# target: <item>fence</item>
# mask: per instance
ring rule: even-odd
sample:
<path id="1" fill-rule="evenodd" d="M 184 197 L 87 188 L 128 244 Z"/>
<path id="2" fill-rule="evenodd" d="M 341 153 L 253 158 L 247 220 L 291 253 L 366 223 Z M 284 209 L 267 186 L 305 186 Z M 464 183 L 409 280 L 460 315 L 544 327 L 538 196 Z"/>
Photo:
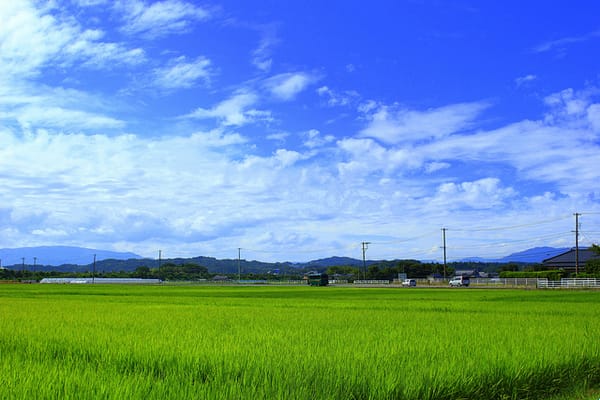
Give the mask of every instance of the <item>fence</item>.
<path id="1" fill-rule="evenodd" d="M 559 281 L 550 281 L 547 279 L 538 279 L 537 284 L 537 288 L 547 288 L 568 289 L 587 288 L 591 288 L 600 289 L 600 279 L 594 278 L 564 278 Z"/>
<path id="2" fill-rule="evenodd" d="M 471 286 L 498 287 L 518 287 L 533 288 L 537 287 L 538 278 L 471 278 L 470 281 Z"/>

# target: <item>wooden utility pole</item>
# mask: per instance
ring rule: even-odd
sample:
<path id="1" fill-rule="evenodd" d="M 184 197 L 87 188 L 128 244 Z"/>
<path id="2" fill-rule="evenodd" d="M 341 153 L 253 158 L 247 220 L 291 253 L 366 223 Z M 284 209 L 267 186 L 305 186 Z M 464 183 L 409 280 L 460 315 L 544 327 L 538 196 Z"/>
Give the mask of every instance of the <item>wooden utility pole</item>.
<path id="1" fill-rule="evenodd" d="M 238 283 L 241 283 L 241 248 L 238 248 Z"/>
<path id="2" fill-rule="evenodd" d="M 366 280 L 367 275 L 366 264 L 366 250 L 368 249 L 368 245 L 372 242 L 362 242 L 362 247 L 363 265 L 363 269 L 364 279 Z"/>
<path id="3" fill-rule="evenodd" d="M 579 233 L 579 219 L 580 213 L 574 213 L 575 217 L 575 251 L 576 255 L 575 260 L 575 271 L 576 275 L 578 274 L 579 270 L 579 239 L 578 241 Z"/>
<path id="4" fill-rule="evenodd" d="M 444 279 L 446 279 L 447 271 L 447 266 L 446 247 L 446 232 L 447 228 L 442 228 L 442 232 L 443 246 L 442 245 L 443 251 L 443 275 Z"/>

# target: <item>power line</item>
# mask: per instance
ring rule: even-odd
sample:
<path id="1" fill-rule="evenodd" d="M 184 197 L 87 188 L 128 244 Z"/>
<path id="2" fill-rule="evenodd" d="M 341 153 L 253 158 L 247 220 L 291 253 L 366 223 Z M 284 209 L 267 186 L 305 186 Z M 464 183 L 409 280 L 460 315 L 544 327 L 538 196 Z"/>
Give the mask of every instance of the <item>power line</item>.
<path id="1" fill-rule="evenodd" d="M 467 231 L 471 232 L 490 231 L 504 230 L 515 229 L 526 227 L 539 225 L 558 221 L 570 218 L 570 216 L 566 216 L 564 217 L 557 218 L 550 220 L 546 220 L 534 222 L 526 224 L 515 225 L 511 226 L 500 227 L 490 228 L 463 228 L 453 229 L 453 231 Z"/>

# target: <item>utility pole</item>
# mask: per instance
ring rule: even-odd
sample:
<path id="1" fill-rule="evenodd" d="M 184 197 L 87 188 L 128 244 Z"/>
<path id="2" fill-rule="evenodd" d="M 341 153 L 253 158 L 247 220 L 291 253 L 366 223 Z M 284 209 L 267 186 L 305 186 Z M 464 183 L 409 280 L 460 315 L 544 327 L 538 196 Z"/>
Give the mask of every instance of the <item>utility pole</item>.
<path id="1" fill-rule="evenodd" d="M 96 254 L 94 254 L 93 257 L 93 268 L 92 279 L 92 283 L 95 283 L 96 264 Z"/>
<path id="2" fill-rule="evenodd" d="M 238 247 L 238 283 L 241 283 L 241 248 Z"/>
<path id="3" fill-rule="evenodd" d="M 578 241 L 579 235 L 579 219 L 580 213 L 574 213 L 575 217 L 575 244 L 576 244 L 575 248 L 576 252 L 575 267 L 575 272 L 577 276 L 579 269 L 579 239 Z"/>
<path id="4" fill-rule="evenodd" d="M 34 262 L 33 265 L 33 271 L 35 274 L 36 265 L 37 261 L 37 257 L 33 257 Z"/>
<path id="5" fill-rule="evenodd" d="M 162 254 L 162 250 L 159 249 L 158 252 L 158 275 L 160 279 L 161 258 Z"/>
<path id="6" fill-rule="evenodd" d="M 443 244 L 442 249 L 443 247 L 443 265 L 444 269 L 443 272 L 444 280 L 446 279 L 447 269 L 446 247 L 446 232 L 447 228 L 442 228 L 442 234 Z"/>
<path id="7" fill-rule="evenodd" d="M 363 265 L 363 271 L 365 281 L 367 277 L 366 260 L 366 250 L 368 249 L 368 245 L 372 242 L 362 242 L 362 247 Z"/>
<path id="8" fill-rule="evenodd" d="M 22 257 L 22 271 L 26 270 L 25 269 L 25 259 L 26 258 Z"/>

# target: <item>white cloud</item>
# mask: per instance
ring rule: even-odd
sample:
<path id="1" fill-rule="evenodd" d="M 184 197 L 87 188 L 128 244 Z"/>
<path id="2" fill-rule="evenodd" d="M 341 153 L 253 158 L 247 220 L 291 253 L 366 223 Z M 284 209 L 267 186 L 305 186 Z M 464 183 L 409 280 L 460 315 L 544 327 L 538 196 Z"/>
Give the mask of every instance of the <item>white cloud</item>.
<path id="1" fill-rule="evenodd" d="M 451 164 L 446 162 L 430 162 L 425 165 L 425 170 L 427 173 L 431 173 L 448 168 L 452 165 Z"/>
<path id="2" fill-rule="evenodd" d="M 4 85 L 0 85 L 0 121 L 10 124 L 16 123 L 28 129 L 35 129 L 36 127 L 59 128 L 78 132 L 88 129 L 96 130 L 101 129 L 113 129 L 125 127 L 125 121 L 110 115 L 123 106 L 119 101 L 109 101 L 100 96 L 92 95 L 76 90 L 57 87 L 48 87 L 37 84 L 15 81 L 11 81 Z"/>
<path id="3" fill-rule="evenodd" d="M 326 145 L 335 141 L 335 137 L 332 135 L 327 135 L 323 136 L 319 131 L 315 129 L 311 129 L 303 134 L 305 139 L 303 143 L 304 146 L 310 148 L 315 148 L 320 147 Z"/>
<path id="4" fill-rule="evenodd" d="M 95 31 L 86 31 L 64 47 L 64 52 L 67 57 L 63 62 L 64 65 L 71 65 L 77 60 L 83 60 L 82 65 L 95 68 L 112 68 L 114 64 L 131 65 L 141 64 L 146 62 L 146 55 L 144 50 L 140 48 L 128 49 L 125 45 L 117 43 L 98 42 L 97 40 L 102 36 Z"/>
<path id="5" fill-rule="evenodd" d="M 108 128 L 111 129 L 125 127 L 125 122 L 114 118 L 84 111 L 47 106 L 43 107 L 37 106 L 27 106 L 17 109 L 15 112 L 16 119 L 23 125 L 28 125 L 64 128 L 76 128 L 77 130 L 88 129 Z"/>
<path id="6" fill-rule="evenodd" d="M 36 74 L 39 67 L 43 65 L 56 55 L 77 33 L 77 27 L 66 23 L 60 23 L 43 9 L 37 10 L 28 2 L 1 2 L 0 7 L 0 75 L 29 76 Z"/>
<path id="7" fill-rule="evenodd" d="M 186 57 L 182 56 L 170 61 L 165 67 L 155 69 L 154 72 L 153 84 L 159 88 L 170 89 L 189 88 L 197 85 L 198 81 L 209 82 L 211 74 L 210 68 L 211 62 L 207 58 L 199 57 L 195 60 L 191 62 L 187 62 Z"/>
<path id="8" fill-rule="evenodd" d="M 129 34 L 139 34 L 151 38 L 155 38 L 165 36 L 172 34 L 179 34 L 189 31 L 194 22 L 204 20 L 210 17 L 210 13 L 205 9 L 199 7 L 192 3 L 176 0 L 168 0 L 149 3 L 139 0 L 128 0 L 118 3 L 117 8 L 121 11 L 124 22 L 122 30 Z"/>
<path id="9" fill-rule="evenodd" d="M 50 4 L 46 7 L 35 8 L 32 3 L 25 1 L 3 2 L 0 6 L 0 62 L 0 75 L 14 79 L 24 79 L 37 76 L 42 68 L 48 66 L 64 66 L 81 65 L 94 68 L 117 64 L 138 64 L 145 60 L 144 50 L 137 48 L 130 49 L 119 43 L 101 41 L 105 33 L 99 30 L 84 30 L 75 19 L 54 14 Z"/>
<path id="10" fill-rule="evenodd" d="M 109 137 L 104 135 L 54 134 L 44 131 L 38 131 L 27 137 L 19 137 L 7 132 L 0 133 L 0 151 L 2 167 L 13 172 L 10 176 L 1 175 L 2 185 L 10 185 L 17 195 L 7 206 L 14 210 L 13 217 L 23 221 L 29 220 L 29 228 L 38 232 L 48 227 L 73 234 L 78 231 L 87 239 L 95 237 L 95 232 L 109 232 L 126 236 L 126 232 L 140 234 L 145 228 L 152 227 L 146 235 L 156 235 L 161 224 L 170 225 L 162 215 L 173 214 L 174 210 L 164 209 L 163 193 L 178 193 L 182 205 L 195 203 L 194 197 L 213 193 L 224 181 L 223 176 L 227 170 L 228 157 L 222 151 L 244 142 L 238 135 L 230 135 L 217 132 L 198 133 L 187 137 L 177 137 L 146 139 L 131 135 Z M 292 156 L 281 153 L 280 157 L 286 163 L 292 162 Z M 28 209 L 35 210 L 36 214 L 24 213 Z M 138 233 L 135 224 L 141 224 Z"/>
<path id="11" fill-rule="evenodd" d="M 590 123 L 593 130 L 600 133 L 600 104 L 591 104 L 587 109 L 587 118 Z"/>
<path id="12" fill-rule="evenodd" d="M 244 91 L 239 91 L 231 97 L 219 103 L 211 109 L 199 108 L 184 117 L 189 118 L 206 119 L 213 118 L 218 120 L 223 126 L 239 126 L 261 121 L 272 121 L 271 113 L 269 111 L 252 108 L 258 101 L 258 96 L 252 92 Z"/>
<path id="13" fill-rule="evenodd" d="M 515 83 L 517 86 L 521 86 L 526 83 L 533 81 L 537 79 L 537 76 L 532 74 L 528 74 L 528 75 L 516 78 L 515 81 Z"/>
<path id="14" fill-rule="evenodd" d="M 412 151 L 412 148 L 387 148 L 373 140 L 367 138 L 361 139 L 350 138 L 337 141 L 337 145 L 345 157 L 344 160 L 338 163 L 338 170 L 344 175 L 356 173 L 368 175 L 376 173 L 391 173 L 399 169 L 412 170 L 418 168 L 423 161 L 420 155 Z"/>
<path id="15" fill-rule="evenodd" d="M 317 93 L 321 96 L 327 98 L 327 105 L 332 107 L 335 106 L 347 106 L 355 102 L 361 96 L 355 91 L 350 91 L 338 92 L 333 90 L 326 86 L 322 86 L 317 89 Z"/>
<path id="16" fill-rule="evenodd" d="M 455 208 L 467 207 L 481 209 L 497 207 L 503 204 L 505 200 L 514 197 L 516 194 L 515 190 L 509 187 L 505 188 L 501 187 L 499 178 L 485 178 L 474 181 L 470 181 L 458 183 L 451 182 L 442 184 L 438 187 L 435 197 L 431 199 L 431 203 L 441 205 L 450 209 Z"/>
<path id="17" fill-rule="evenodd" d="M 552 50 L 557 49 L 561 50 L 568 46 L 573 44 L 587 41 L 594 38 L 600 37 L 600 31 L 595 31 L 579 36 L 569 36 L 553 40 L 548 41 L 534 47 L 533 51 L 537 53 L 547 52 Z"/>
<path id="18" fill-rule="evenodd" d="M 366 117 L 370 123 L 360 132 L 360 136 L 375 138 L 383 142 L 393 144 L 403 142 L 408 143 L 442 138 L 451 134 L 471 128 L 477 116 L 489 106 L 485 103 L 461 103 L 424 111 L 418 111 L 401 108 L 395 105 L 391 106 L 381 105 L 373 109 L 373 104 L 368 102 L 369 108 L 361 107 L 368 111 Z"/>
<path id="19" fill-rule="evenodd" d="M 281 142 L 286 141 L 284 140 L 290 136 L 291 135 L 287 132 L 275 132 L 277 133 L 272 133 L 267 135 L 266 137 L 267 139 Z"/>
<path id="20" fill-rule="evenodd" d="M 273 48 L 281 41 L 277 38 L 276 29 L 276 25 L 272 24 L 259 27 L 261 34 L 261 38 L 258 46 L 252 53 L 252 62 L 255 67 L 264 72 L 270 71 L 273 63 L 272 54 Z"/>
<path id="21" fill-rule="evenodd" d="M 264 83 L 265 88 L 277 99 L 286 101 L 294 99 L 297 95 L 303 91 L 311 84 L 317 80 L 316 76 L 302 72 L 297 73 L 283 73 L 267 79 Z"/>
<path id="22" fill-rule="evenodd" d="M 572 115 L 584 113 L 589 101 L 587 96 L 577 93 L 572 89 L 565 89 L 563 91 L 549 95 L 544 100 L 546 104 L 552 107 L 552 113 L 559 109 L 561 114 Z"/>
<path id="23" fill-rule="evenodd" d="M 523 121 L 489 131 L 480 131 L 474 134 L 464 135 L 454 135 L 415 148 L 414 152 L 427 160 L 456 160 L 462 162 L 487 163 L 491 160 L 514 168 L 521 178 L 554 185 L 562 192 L 575 196 L 585 196 L 599 192 L 597 186 L 598 173 L 596 166 L 600 164 L 600 145 L 598 141 L 598 134 L 589 118 L 589 93 L 579 93 L 568 90 L 549 96 L 545 101 L 551 108 L 543 121 Z M 596 109 L 592 106 L 592 116 Z"/>
<path id="24" fill-rule="evenodd" d="M 107 4 L 112 0 L 70 0 L 74 3 L 81 7 L 91 7 L 106 4 Z"/>

